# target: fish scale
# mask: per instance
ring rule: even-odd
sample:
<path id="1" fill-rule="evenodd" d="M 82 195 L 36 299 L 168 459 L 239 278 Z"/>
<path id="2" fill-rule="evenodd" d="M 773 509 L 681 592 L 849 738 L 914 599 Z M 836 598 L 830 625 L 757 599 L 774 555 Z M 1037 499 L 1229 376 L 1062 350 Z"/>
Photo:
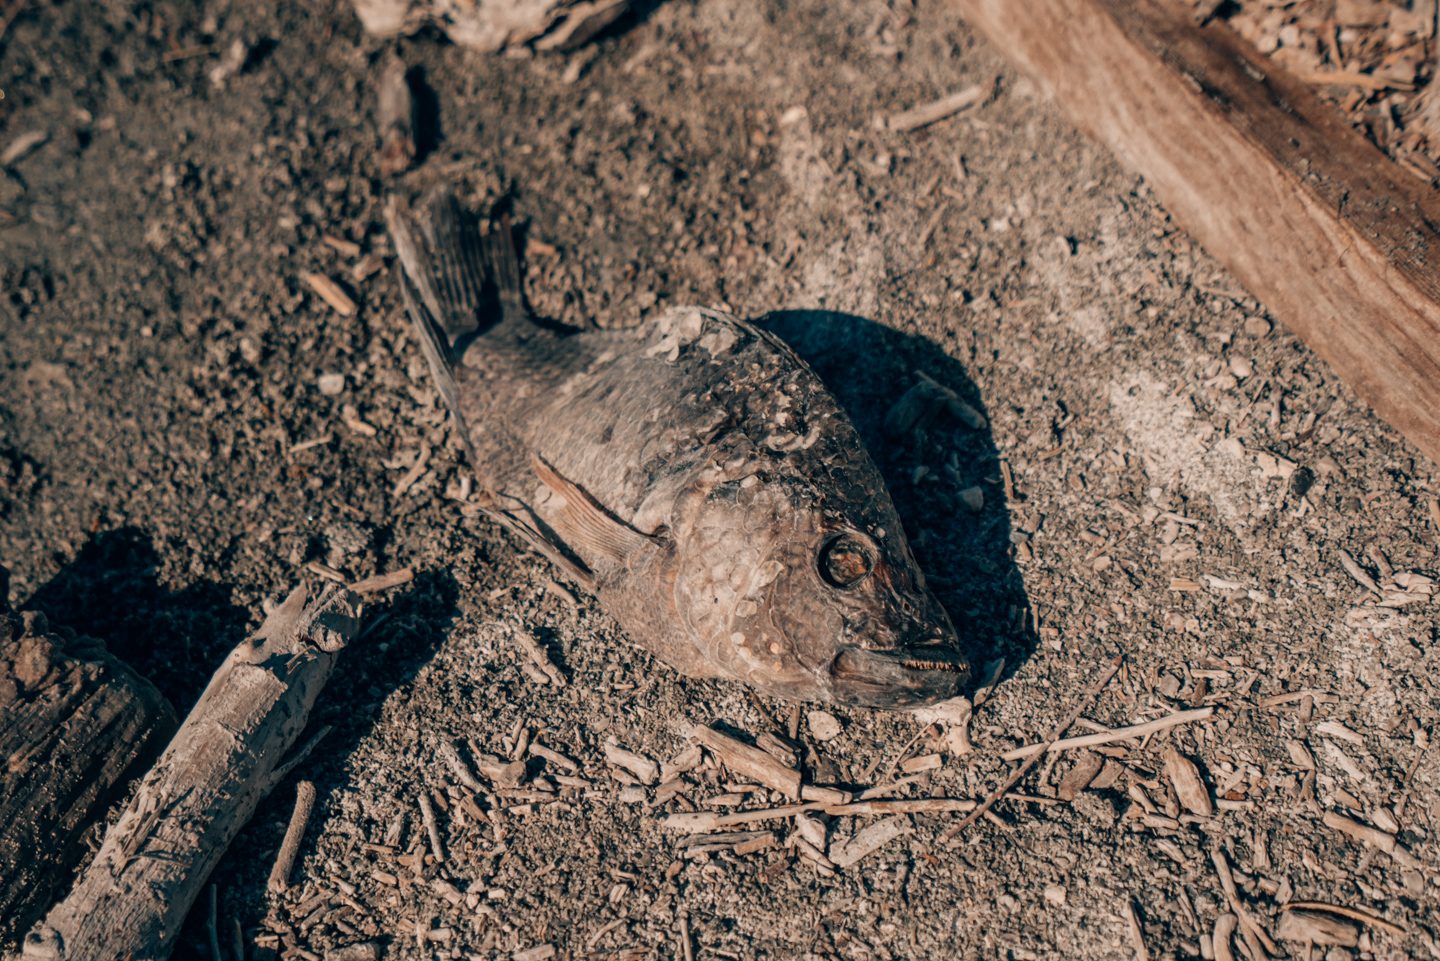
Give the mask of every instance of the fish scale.
<path id="1" fill-rule="evenodd" d="M 883 482 L 846 413 L 809 367 L 773 334 L 725 312 L 679 306 L 638 327 L 616 331 L 559 329 L 525 313 L 508 223 L 487 232 L 442 188 L 414 215 L 392 200 L 386 216 L 403 265 L 402 292 L 436 382 L 463 432 L 483 507 L 489 515 L 523 537 L 595 597 L 634 640 L 684 676 L 734 679 L 779 697 L 903 709 L 955 696 L 970 670 L 947 614 L 926 586 Z"/>

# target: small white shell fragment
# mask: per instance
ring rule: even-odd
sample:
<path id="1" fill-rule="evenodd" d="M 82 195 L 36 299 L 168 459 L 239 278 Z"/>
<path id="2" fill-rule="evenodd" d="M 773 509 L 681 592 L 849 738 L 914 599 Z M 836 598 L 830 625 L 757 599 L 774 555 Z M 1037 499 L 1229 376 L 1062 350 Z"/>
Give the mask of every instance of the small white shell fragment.
<path id="1" fill-rule="evenodd" d="M 799 835 L 820 851 L 824 851 L 827 845 L 827 826 L 819 820 L 799 812 L 795 817 L 796 827 Z"/>
<path id="2" fill-rule="evenodd" d="M 323 395 L 337 395 L 343 392 L 345 388 L 345 378 L 343 374 L 335 373 L 328 373 L 320 376 L 317 380 L 317 387 Z"/>
<path id="3" fill-rule="evenodd" d="M 821 711 L 810 711 L 807 718 L 809 727 L 812 734 L 817 740 L 823 742 L 831 740 L 839 735 L 843 731 L 840 723 L 834 716 L 827 712 Z"/>

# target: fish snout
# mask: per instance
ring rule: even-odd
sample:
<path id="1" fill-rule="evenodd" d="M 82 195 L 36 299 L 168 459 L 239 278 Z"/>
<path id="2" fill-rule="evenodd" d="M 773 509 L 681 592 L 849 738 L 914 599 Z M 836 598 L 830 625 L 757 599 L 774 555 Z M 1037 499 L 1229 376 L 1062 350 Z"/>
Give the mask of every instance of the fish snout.
<path id="1" fill-rule="evenodd" d="M 870 650 L 852 646 L 843 647 L 832 661 L 829 671 L 834 699 L 850 705 L 889 709 L 896 709 L 927 705 L 956 696 L 970 677 L 969 661 L 952 646 L 936 643 L 932 645 L 901 647 L 884 651 Z"/>

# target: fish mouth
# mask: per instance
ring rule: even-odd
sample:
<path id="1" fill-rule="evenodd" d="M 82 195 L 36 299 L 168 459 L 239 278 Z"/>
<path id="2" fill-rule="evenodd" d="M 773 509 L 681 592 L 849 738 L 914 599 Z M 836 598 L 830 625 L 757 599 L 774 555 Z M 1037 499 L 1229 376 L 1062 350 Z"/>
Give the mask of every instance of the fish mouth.
<path id="1" fill-rule="evenodd" d="M 856 647 L 844 647 L 831 663 L 829 672 L 835 700 L 851 705 L 895 710 L 927 705 L 956 696 L 972 672 L 969 663 L 960 653 L 947 650 L 910 650 L 874 651 Z"/>

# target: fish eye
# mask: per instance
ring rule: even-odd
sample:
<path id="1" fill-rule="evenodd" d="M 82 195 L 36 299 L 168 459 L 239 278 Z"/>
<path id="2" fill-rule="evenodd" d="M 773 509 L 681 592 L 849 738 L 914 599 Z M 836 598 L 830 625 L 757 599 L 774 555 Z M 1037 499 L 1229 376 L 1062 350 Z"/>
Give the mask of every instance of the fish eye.
<path id="1" fill-rule="evenodd" d="M 875 562 L 872 548 L 854 534 L 845 533 L 828 541 L 821 549 L 818 559 L 819 570 L 823 579 L 832 586 L 843 589 L 855 587 L 870 574 Z"/>

